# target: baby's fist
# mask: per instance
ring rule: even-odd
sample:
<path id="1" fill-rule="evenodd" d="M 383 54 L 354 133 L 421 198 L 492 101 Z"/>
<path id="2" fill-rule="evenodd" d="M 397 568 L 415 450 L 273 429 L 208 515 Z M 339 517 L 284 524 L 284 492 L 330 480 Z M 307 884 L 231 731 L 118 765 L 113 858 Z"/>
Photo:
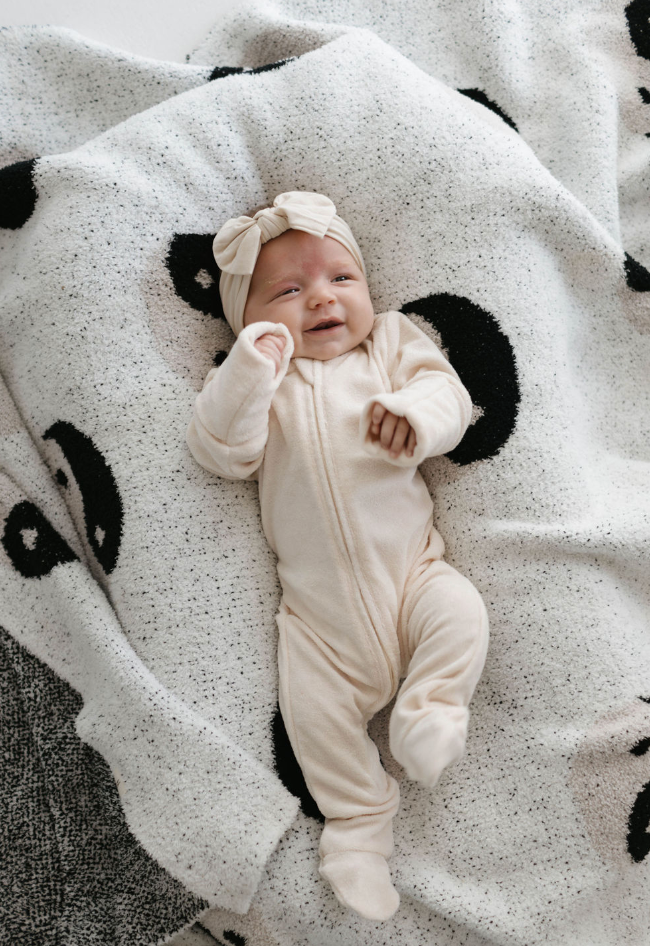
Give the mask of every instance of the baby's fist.
<path id="1" fill-rule="evenodd" d="M 276 374 L 279 369 L 286 342 L 285 338 L 269 333 L 267 333 L 258 338 L 254 343 L 255 348 L 276 364 Z"/>
<path id="2" fill-rule="evenodd" d="M 404 417 L 400 417 L 389 412 L 380 403 L 375 403 L 372 408 L 370 416 L 370 433 L 372 441 L 379 442 L 382 447 L 389 452 L 391 457 L 395 458 L 404 450 L 406 457 L 412 457 L 417 443 L 415 431 Z"/>

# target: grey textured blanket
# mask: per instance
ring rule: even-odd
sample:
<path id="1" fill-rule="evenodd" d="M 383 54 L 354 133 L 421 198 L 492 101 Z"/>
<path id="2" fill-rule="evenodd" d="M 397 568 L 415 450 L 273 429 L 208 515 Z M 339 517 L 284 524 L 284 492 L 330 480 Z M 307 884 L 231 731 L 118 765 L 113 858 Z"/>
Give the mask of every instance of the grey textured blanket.
<path id="1" fill-rule="evenodd" d="M 93 44 L 64 29 L 0 30 L 0 616 L 3 668 L 2 943 L 137 946 L 178 940 L 254 946 L 385 944 L 638 946 L 647 938 L 650 799 L 650 427 L 650 36 L 648 0 L 522 3 L 378 2 L 286 0 L 246 5 L 217 28 L 184 66 L 141 59 Z M 261 532 L 255 484 L 219 480 L 197 466 L 183 441 L 195 393 L 234 340 L 219 307 L 211 239 L 222 222 L 293 189 L 327 192 L 361 243 L 376 311 L 402 310 L 442 344 L 476 404 L 475 421 L 457 450 L 422 465 L 450 561 L 478 586 L 490 611 L 492 642 L 485 673 L 476 693 L 466 755 L 431 791 L 408 781 L 387 750 L 388 707 L 369 724 L 386 767 L 402 784 L 391 868 L 403 905 L 387 924 L 368 923 L 342 909 L 316 871 L 320 818 L 296 768 L 277 709 L 275 562 Z"/>

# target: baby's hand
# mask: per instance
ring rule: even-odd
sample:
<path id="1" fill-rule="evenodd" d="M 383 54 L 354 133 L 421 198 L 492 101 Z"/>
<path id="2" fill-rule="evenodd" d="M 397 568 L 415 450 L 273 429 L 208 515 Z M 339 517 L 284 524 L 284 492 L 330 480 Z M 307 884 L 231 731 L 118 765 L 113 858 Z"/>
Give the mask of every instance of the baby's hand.
<path id="1" fill-rule="evenodd" d="M 375 403 L 372 409 L 370 417 L 371 422 L 370 431 L 371 436 L 374 440 L 378 440 L 383 448 L 389 451 L 391 457 L 396 458 L 405 447 L 405 456 L 413 456 L 416 443 L 416 435 L 414 430 L 404 417 L 399 417 L 386 410 L 382 405 Z"/>
<path id="2" fill-rule="evenodd" d="M 286 342 L 285 338 L 267 332 L 254 342 L 254 346 L 268 358 L 274 362 L 276 367 L 276 375 L 280 367 L 282 356 Z"/>

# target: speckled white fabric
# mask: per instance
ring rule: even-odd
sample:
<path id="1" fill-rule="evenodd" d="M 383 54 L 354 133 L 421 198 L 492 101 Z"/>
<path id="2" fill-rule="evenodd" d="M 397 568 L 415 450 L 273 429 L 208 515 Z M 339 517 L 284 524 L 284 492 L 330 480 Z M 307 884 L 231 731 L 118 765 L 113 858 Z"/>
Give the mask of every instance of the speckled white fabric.
<path id="1" fill-rule="evenodd" d="M 84 698 L 76 729 L 118 773 L 127 825 L 148 853 L 216 912 L 200 921 L 221 940 L 250 946 L 332 944 L 639 946 L 647 938 L 650 799 L 649 583 L 650 247 L 648 240 L 650 53 L 647 0 L 568 0 L 488 9 L 480 1 L 408 0 L 402 3 L 287 0 L 243 7 L 207 39 L 186 67 L 129 58 L 62 31 L 0 30 L 0 138 L 8 167 L 0 170 L 0 369 L 8 392 L 0 402 L 0 624 Z M 321 827 L 292 794 L 274 731 L 277 705 L 275 563 L 261 532 L 255 485 L 218 479 L 197 467 L 183 440 L 193 402 L 217 352 L 229 350 L 234 337 L 214 306 L 215 277 L 201 251 L 225 219 L 266 205 L 277 193 L 294 189 L 328 193 L 360 242 L 376 311 L 403 310 L 446 350 L 475 404 L 475 422 L 453 453 L 421 465 L 450 562 L 476 585 L 488 606 L 492 638 L 486 669 L 475 695 L 466 755 L 431 791 L 408 781 L 388 752 L 388 707 L 369 724 L 383 761 L 402 789 L 391 869 L 402 900 L 398 912 L 380 927 L 344 911 L 316 870 Z M 287 59 L 279 68 L 254 73 L 256 66 Z"/>

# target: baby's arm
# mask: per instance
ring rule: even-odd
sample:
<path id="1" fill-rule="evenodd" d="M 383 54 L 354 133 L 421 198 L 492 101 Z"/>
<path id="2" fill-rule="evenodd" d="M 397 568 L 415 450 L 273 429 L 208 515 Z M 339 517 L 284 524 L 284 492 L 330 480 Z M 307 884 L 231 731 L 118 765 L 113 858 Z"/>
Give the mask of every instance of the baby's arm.
<path id="1" fill-rule="evenodd" d="M 199 464 L 208 470 L 225 478 L 246 479 L 253 476 L 262 462 L 268 434 L 268 416 L 273 396 L 286 373 L 293 350 L 293 341 L 287 328 L 279 323 L 257 322 L 243 328 L 225 362 L 208 373 L 202 390 L 197 397 L 186 437 L 188 447 Z M 268 335 L 275 336 L 284 341 L 283 351 L 279 351 L 281 345 Z M 274 349 L 278 354 L 275 359 L 270 349 Z"/>
<path id="2" fill-rule="evenodd" d="M 370 398 L 363 407 L 360 423 L 360 436 L 367 452 L 399 466 L 415 466 L 426 458 L 449 452 L 460 442 L 471 420 L 472 405 L 469 395 L 452 366 L 433 342 L 402 313 L 392 312 L 377 317 L 374 338 L 375 355 L 383 361 L 391 381 L 393 391 Z M 386 444 L 403 447 L 397 456 L 392 456 Z M 392 431 L 391 439 L 386 435 Z"/>

